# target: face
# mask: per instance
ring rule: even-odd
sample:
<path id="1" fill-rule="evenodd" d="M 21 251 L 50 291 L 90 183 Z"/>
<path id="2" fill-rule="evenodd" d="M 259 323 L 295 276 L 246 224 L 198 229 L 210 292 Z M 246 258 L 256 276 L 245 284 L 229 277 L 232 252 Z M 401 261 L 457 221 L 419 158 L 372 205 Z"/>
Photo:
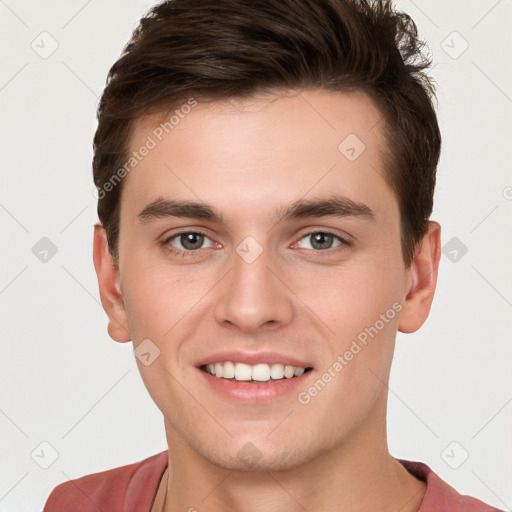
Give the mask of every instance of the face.
<path id="1" fill-rule="evenodd" d="M 399 211 L 395 197 L 385 178 L 383 156 L 386 149 L 381 114 L 366 95 L 316 91 L 295 94 L 262 96 L 249 101 L 200 103 L 185 111 L 167 132 L 161 128 L 161 116 L 141 119 L 135 126 L 130 145 L 132 152 L 153 145 L 124 180 L 120 214 L 119 281 L 122 300 L 117 312 L 108 315 L 129 331 L 129 338 L 113 334 L 120 341 L 131 339 L 145 356 L 138 361 L 142 377 L 153 399 L 164 414 L 169 442 L 189 449 L 214 464 L 229 469 L 288 469 L 341 449 L 350 440 L 371 441 L 385 436 L 386 386 L 397 328 L 414 281 L 414 267 L 406 269 L 402 260 Z"/>

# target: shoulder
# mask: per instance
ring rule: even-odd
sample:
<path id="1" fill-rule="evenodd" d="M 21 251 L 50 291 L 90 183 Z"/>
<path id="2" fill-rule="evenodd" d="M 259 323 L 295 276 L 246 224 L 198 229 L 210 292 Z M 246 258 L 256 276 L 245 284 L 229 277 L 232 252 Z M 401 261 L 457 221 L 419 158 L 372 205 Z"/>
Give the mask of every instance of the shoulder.
<path id="1" fill-rule="evenodd" d="M 499 510 L 486 504 L 478 499 L 458 493 L 456 490 L 443 480 L 427 465 L 421 462 L 415 462 L 398 459 L 401 464 L 413 475 L 427 483 L 427 490 L 420 508 L 418 512 L 439 512 L 443 511 L 458 512 L 499 512 Z"/>
<path id="2" fill-rule="evenodd" d="M 132 511 L 149 512 L 161 477 L 167 465 L 167 450 L 141 461 L 128 465 L 89 475 L 62 483 L 54 489 L 48 498 L 43 512 L 96 512 L 100 510 L 104 512 L 127 512 Z"/>

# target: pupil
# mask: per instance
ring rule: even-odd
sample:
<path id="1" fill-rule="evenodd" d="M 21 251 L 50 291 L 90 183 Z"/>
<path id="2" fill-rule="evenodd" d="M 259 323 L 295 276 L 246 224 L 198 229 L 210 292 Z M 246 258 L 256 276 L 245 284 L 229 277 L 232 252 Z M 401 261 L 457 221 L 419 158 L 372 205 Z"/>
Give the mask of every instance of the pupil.
<path id="1" fill-rule="evenodd" d="M 205 236 L 197 233 L 188 233 L 181 236 L 181 242 L 184 248 L 192 250 L 197 249 L 201 247 Z"/>
<path id="2" fill-rule="evenodd" d="M 332 235 L 325 233 L 316 233 L 313 237 L 312 245 L 314 248 L 321 249 L 329 249 L 332 244 Z"/>

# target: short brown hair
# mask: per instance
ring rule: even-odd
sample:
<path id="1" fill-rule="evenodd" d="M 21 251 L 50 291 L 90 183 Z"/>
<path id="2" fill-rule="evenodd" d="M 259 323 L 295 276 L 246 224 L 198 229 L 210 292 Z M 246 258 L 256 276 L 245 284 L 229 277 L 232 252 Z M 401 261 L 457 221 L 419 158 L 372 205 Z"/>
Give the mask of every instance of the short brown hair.
<path id="1" fill-rule="evenodd" d="M 98 110 L 98 126 L 94 139 L 93 173 L 95 185 L 102 192 L 98 200 L 98 216 L 106 232 L 110 251 L 116 264 L 118 260 L 119 215 L 122 185 L 105 187 L 127 160 L 131 131 L 135 121 L 147 113 L 168 111 L 191 98 L 214 100 L 249 97 L 258 93 L 274 90 L 303 90 L 320 88 L 331 91 L 364 91 L 374 100 L 385 118 L 388 153 L 385 164 L 388 182 L 393 189 L 400 209 L 403 259 L 406 265 L 410 264 L 416 246 L 427 230 L 429 217 L 432 211 L 436 169 L 440 153 L 441 139 L 436 115 L 432 103 L 434 96 L 432 80 L 424 73 L 430 62 L 423 52 L 423 43 L 418 38 L 416 26 L 409 16 L 394 9 L 390 2 L 379 0 L 171 0 L 155 5 L 141 20 L 119 59 L 110 70 Z"/>

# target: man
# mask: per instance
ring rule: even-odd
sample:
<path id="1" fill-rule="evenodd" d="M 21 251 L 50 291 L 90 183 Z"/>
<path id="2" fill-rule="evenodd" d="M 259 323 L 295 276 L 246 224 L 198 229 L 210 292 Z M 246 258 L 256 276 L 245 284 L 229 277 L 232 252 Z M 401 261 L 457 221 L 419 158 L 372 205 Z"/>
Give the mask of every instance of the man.
<path id="1" fill-rule="evenodd" d="M 232 511 L 274 510 L 495 511 L 477 499 L 461 496 L 422 463 L 397 460 L 388 451 L 386 436 L 387 387 L 397 331 L 414 333 L 427 319 L 435 290 L 440 253 L 440 225 L 429 221 L 441 138 L 432 102 L 433 92 L 413 22 L 386 2 L 345 0 L 176 0 L 156 6 L 141 22 L 120 59 L 113 65 L 99 108 L 93 167 L 100 223 L 94 227 L 94 258 L 102 303 L 109 318 L 108 334 L 118 342 L 132 341 L 143 381 L 164 416 L 168 451 L 132 465 L 81 478 L 55 488 L 44 511 Z"/>

